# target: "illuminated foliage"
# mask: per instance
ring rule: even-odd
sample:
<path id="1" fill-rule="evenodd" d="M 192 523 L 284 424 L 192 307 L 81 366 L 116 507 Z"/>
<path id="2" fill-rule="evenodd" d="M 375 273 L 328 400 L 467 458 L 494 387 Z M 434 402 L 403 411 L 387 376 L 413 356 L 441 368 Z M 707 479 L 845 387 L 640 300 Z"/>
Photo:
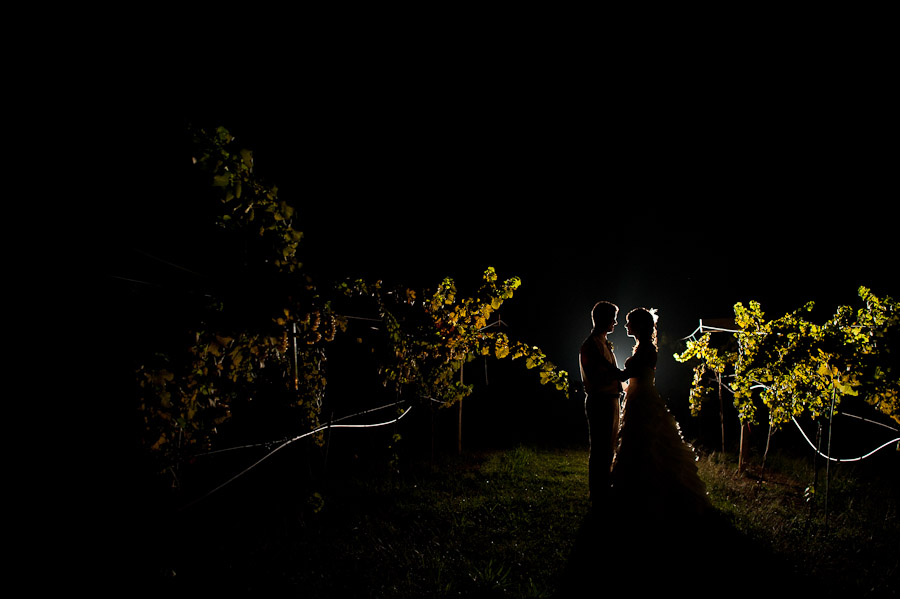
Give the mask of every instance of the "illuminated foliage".
<path id="1" fill-rule="evenodd" d="M 254 174 L 252 151 L 235 146 L 235 138 L 224 128 L 220 127 L 215 131 L 194 130 L 193 135 L 195 154 L 193 160 L 208 176 L 212 186 L 219 191 L 218 196 L 223 208 L 216 218 L 219 225 L 224 229 L 244 232 L 259 238 L 255 245 L 265 251 L 263 262 L 271 265 L 281 272 L 298 272 L 303 265 L 297 259 L 297 250 L 303 235 L 293 227 L 294 207 L 279 199 L 277 187 L 267 185 Z"/>
<path id="2" fill-rule="evenodd" d="M 461 365 L 477 356 L 493 355 L 498 358 L 525 359 L 526 368 L 538 370 L 540 382 L 567 392 L 567 373 L 556 368 L 538 348 L 510 340 L 504 333 L 490 329 L 488 319 L 520 285 L 518 277 L 501 282 L 493 268 L 486 270 L 482 287 L 474 298 L 459 298 L 454 281 L 446 278 L 434 291 L 420 294 L 412 290 L 386 291 L 379 282 L 356 281 L 339 285 L 328 300 L 303 272 L 297 253 L 302 234 L 294 228 L 294 208 L 278 198 L 277 188 L 266 185 L 254 174 L 252 153 L 235 145 L 234 137 L 224 128 L 213 131 L 193 130 L 194 161 L 219 209 L 214 210 L 217 224 L 244 249 L 241 267 L 255 285 L 231 285 L 241 288 L 239 297 L 228 293 L 214 298 L 204 310 L 196 329 L 187 334 L 184 348 L 151 357 L 138 369 L 139 405 L 145 427 L 144 443 L 164 471 L 211 447 L 218 429 L 232 418 L 235 405 L 266 394 L 298 414 L 297 424 L 311 431 L 320 428 L 319 416 L 326 387 L 326 350 L 336 336 L 347 329 L 347 318 L 334 312 L 332 299 L 374 300 L 382 326 L 375 350 L 384 384 L 411 398 L 428 398 L 449 406 L 473 392 L 459 377 Z M 208 198 L 200 191 L 197 201 Z"/>
<path id="3" fill-rule="evenodd" d="M 705 333 L 699 339 L 689 341 L 684 352 L 675 356 L 676 360 L 684 362 L 694 359 L 699 360 L 694 366 L 694 374 L 689 396 L 689 402 L 692 414 L 697 415 L 701 409 L 702 401 L 711 395 L 711 390 L 704 386 L 704 377 L 708 370 L 720 375 L 725 373 L 726 369 L 733 361 L 735 356 L 725 353 L 714 347 L 710 347 L 711 333 Z"/>
<path id="4" fill-rule="evenodd" d="M 461 380 L 460 371 L 464 364 L 479 356 L 490 356 L 500 359 L 524 359 L 526 368 L 538 370 L 540 384 L 550 384 L 564 393 L 568 393 L 568 376 L 566 371 L 558 369 L 539 348 L 517 341 L 511 341 L 506 334 L 490 327 L 489 319 L 505 300 L 510 299 L 522 282 L 516 276 L 501 283 L 494 268 L 488 268 L 483 275 L 482 286 L 474 297 L 459 298 L 454 280 L 447 278 L 433 291 L 423 293 L 421 301 L 417 300 L 420 294 L 408 289 L 386 292 L 380 284 L 368 285 L 360 281 L 344 283 L 340 289 L 350 297 L 370 296 L 375 301 L 379 316 L 385 328 L 380 364 L 384 384 L 400 392 L 411 392 L 413 396 L 435 400 L 446 406 L 451 406 L 472 393 L 472 387 Z"/>
<path id="5" fill-rule="evenodd" d="M 900 403 L 898 397 L 900 373 L 897 363 L 898 304 L 890 298 L 877 298 L 868 288 L 860 287 L 859 295 L 866 305 L 857 311 L 847 306 L 840 307 L 832 318 L 820 325 L 809 321 L 805 316 L 814 308 L 812 303 L 774 320 L 767 320 L 758 302 L 752 302 L 746 307 L 740 303 L 734 306 L 738 351 L 721 354 L 709 346 L 710 333 L 689 342 L 684 352 L 675 356 L 678 361 L 698 360 L 691 392 L 691 407 L 696 413 L 706 392 L 703 387 L 703 373 L 708 369 L 721 374 L 732 367 L 734 403 L 742 423 L 756 423 L 755 391 L 759 390 L 758 397 L 768 409 L 770 422 L 775 428 L 806 412 L 813 416 L 830 415 L 832 403 L 836 408 L 844 397 L 858 396 L 886 415 L 900 422 Z"/>

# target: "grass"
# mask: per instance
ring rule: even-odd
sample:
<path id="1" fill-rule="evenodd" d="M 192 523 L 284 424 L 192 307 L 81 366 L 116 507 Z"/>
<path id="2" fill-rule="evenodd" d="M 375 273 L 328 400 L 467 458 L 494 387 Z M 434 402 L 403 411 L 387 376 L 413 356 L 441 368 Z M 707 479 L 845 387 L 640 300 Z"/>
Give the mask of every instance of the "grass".
<path id="1" fill-rule="evenodd" d="M 517 597 L 551 597 L 557 573 L 565 563 L 587 506 L 586 483 L 586 462 L 584 454 L 559 451 L 538 451 L 522 447 L 505 452 L 472 454 L 434 464 L 421 464 L 404 476 L 372 479 L 360 478 L 343 481 L 325 510 L 316 533 L 320 542 L 326 534 L 339 530 L 339 537 L 333 537 L 332 554 L 319 563 L 323 570 L 335 562 L 352 563 L 359 578 L 342 581 L 342 591 L 357 597 L 415 597 L 468 596 L 489 591 Z M 308 576 L 303 586 L 314 583 Z"/>
<path id="2" fill-rule="evenodd" d="M 587 496 L 587 452 L 583 449 L 551 449 L 521 446 L 512 449 L 469 453 L 420 462 L 404 462 L 399 472 L 370 467 L 329 480 L 321 509 L 307 501 L 309 493 L 253 494 L 220 510 L 206 509 L 207 523 L 191 517 L 184 523 L 188 549 L 171 555 L 163 570 L 174 575 L 156 578 L 162 590 L 170 593 L 225 590 L 246 596 L 267 596 L 285 591 L 307 597 L 554 597 L 569 567 L 589 511 Z M 766 472 L 753 468 L 738 474 L 733 455 L 704 454 L 698 465 L 720 516 L 752 552 L 767 554 L 764 561 L 720 560 L 727 580 L 759 580 L 765 588 L 778 574 L 791 573 L 810 596 L 896 597 L 900 530 L 897 486 L 852 467 L 835 468 L 830 481 L 827 528 L 822 501 L 823 483 L 811 504 L 806 490 L 816 473 L 802 460 L 770 455 Z M 698 546 L 691 548 L 702 558 L 731 548 Z M 700 570 L 682 572 L 686 578 L 703 576 Z M 766 564 L 779 564 L 778 570 L 766 570 Z"/>
<path id="3" fill-rule="evenodd" d="M 890 456 L 874 464 L 834 464 L 828 480 L 827 506 L 824 467 L 820 465 L 817 484 L 813 485 L 817 475 L 810 460 L 780 455 L 770 456 L 766 470 L 751 466 L 743 473 L 738 473 L 733 455 L 711 454 L 700 460 L 701 475 L 706 481 L 715 506 L 741 533 L 765 547 L 794 572 L 820 587 L 830 597 L 896 597 L 900 591 L 900 479 L 897 469 L 897 456 Z"/>

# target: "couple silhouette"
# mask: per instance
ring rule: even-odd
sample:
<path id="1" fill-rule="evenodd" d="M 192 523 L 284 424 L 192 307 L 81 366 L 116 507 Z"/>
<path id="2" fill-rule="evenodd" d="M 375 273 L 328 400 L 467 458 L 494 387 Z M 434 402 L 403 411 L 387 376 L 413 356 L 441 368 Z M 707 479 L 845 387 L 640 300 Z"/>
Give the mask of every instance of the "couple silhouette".
<path id="1" fill-rule="evenodd" d="M 589 483 L 591 506 L 575 538 L 573 549 L 555 596 L 564 599 L 629 595 L 672 595 L 689 592 L 693 598 L 720 597 L 724 591 L 732 599 L 758 597 L 769 591 L 767 576 L 757 579 L 735 576 L 736 569 L 784 574 L 784 568 L 720 517 L 709 501 L 705 484 L 699 475 L 693 448 L 682 439 L 680 428 L 655 388 L 657 313 L 640 307 L 627 313 L 625 328 L 636 344 L 621 370 L 606 336 L 617 326 L 618 306 L 602 300 L 592 308 L 593 329 L 580 348 L 580 366 L 586 394 L 585 405 L 590 441 Z"/>
<path id="2" fill-rule="evenodd" d="M 592 308 L 593 329 L 580 347 L 579 360 L 584 388 L 590 447 L 589 470 L 590 509 L 580 529 L 556 597 L 608 596 L 622 592 L 664 592 L 678 586 L 678 580 L 691 570 L 686 559 L 691 553 L 684 544 L 704 515 L 713 511 L 704 484 L 698 475 L 693 449 L 683 441 L 677 424 L 655 387 L 655 370 L 657 362 L 656 312 L 638 307 L 627 314 L 625 328 L 635 342 L 633 352 L 620 370 L 607 335 L 617 327 L 618 306 L 603 300 Z"/>
<path id="3" fill-rule="evenodd" d="M 644 518 L 663 519 L 684 515 L 703 515 L 710 507 L 705 485 L 698 475 L 694 449 L 684 441 L 677 423 L 655 387 L 655 371 L 657 363 L 657 316 L 655 311 L 637 307 L 627 314 L 625 327 L 629 337 L 636 339 L 632 354 L 625 362 L 624 369 L 619 369 L 607 335 L 616 328 L 619 309 L 614 303 L 602 301 L 595 304 L 591 312 L 593 329 L 580 348 L 579 362 L 586 395 L 585 407 L 590 443 L 589 488 L 592 507 L 614 505 L 619 509 L 638 510 Z"/>

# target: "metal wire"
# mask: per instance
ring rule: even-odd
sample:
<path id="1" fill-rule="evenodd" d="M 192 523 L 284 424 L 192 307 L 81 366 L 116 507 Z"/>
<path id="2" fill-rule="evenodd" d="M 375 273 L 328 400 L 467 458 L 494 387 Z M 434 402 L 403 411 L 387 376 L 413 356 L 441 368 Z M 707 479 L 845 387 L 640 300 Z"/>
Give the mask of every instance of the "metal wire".
<path id="1" fill-rule="evenodd" d="M 388 421 L 378 423 L 364 424 L 330 424 L 319 427 L 313 430 L 283 441 L 277 447 L 243 470 L 195 500 L 182 507 L 181 510 L 186 509 L 207 498 L 246 474 L 253 469 L 279 451 L 295 442 L 323 431 L 334 428 L 372 428 L 384 426 L 396 423 L 411 411 L 412 406 L 402 412 L 398 417 Z M 392 404 L 357 414 L 353 416 L 390 407 L 397 404 Z M 257 447 L 266 444 L 257 444 L 255 445 L 249 445 L 243 447 Z M 352 416 L 342 418 L 346 419 Z"/>

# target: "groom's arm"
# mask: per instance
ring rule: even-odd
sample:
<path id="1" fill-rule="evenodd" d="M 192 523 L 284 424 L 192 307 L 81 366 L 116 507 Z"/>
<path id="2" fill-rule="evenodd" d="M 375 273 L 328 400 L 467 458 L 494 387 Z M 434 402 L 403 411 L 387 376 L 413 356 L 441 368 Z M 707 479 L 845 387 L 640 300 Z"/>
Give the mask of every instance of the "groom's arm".
<path id="1" fill-rule="evenodd" d="M 622 382 L 629 377 L 622 378 L 625 372 L 620 370 L 602 355 L 597 347 L 592 343 L 588 343 L 582 346 L 580 353 L 580 360 L 583 378 L 587 378 L 587 385 L 596 389 L 609 385 L 614 382 Z"/>

